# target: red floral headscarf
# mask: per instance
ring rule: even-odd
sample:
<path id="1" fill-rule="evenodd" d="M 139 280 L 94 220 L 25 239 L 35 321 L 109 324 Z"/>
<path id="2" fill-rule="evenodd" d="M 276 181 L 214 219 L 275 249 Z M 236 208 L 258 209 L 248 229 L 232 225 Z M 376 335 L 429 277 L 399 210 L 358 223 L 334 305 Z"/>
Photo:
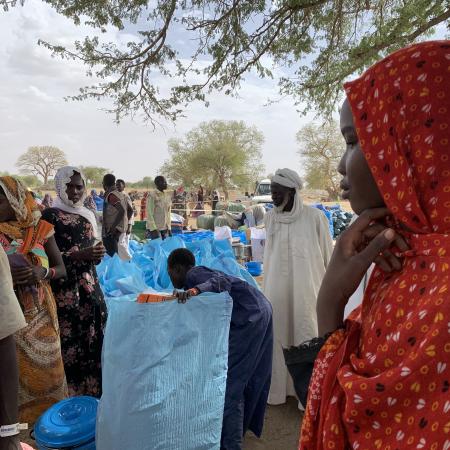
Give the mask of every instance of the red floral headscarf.
<path id="1" fill-rule="evenodd" d="M 450 91 L 450 41 L 434 41 L 419 44 L 400 50 L 373 66 L 360 78 L 345 85 L 346 93 L 352 109 L 360 144 L 386 203 L 393 214 L 410 229 L 418 233 L 446 233 L 450 231 Z"/>
<path id="2" fill-rule="evenodd" d="M 371 67 L 358 79 L 345 85 L 360 143 L 370 168 L 387 205 L 398 223 L 398 231 L 404 233 L 412 249 L 405 253 L 403 270 L 393 275 L 375 269 L 365 293 L 362 308 L 346 324 L 346 328 L 333 334 L 322 349 L 316 361 L 300 443 L 301 450 L 332 449 L 401 449 L 406 448 L 450 450 L 450 235 L 450 132 L 450 41 L 434 41 L 417 44 L 394 53 Z M 405 226 L 411 231 L 403 232 Z"/>

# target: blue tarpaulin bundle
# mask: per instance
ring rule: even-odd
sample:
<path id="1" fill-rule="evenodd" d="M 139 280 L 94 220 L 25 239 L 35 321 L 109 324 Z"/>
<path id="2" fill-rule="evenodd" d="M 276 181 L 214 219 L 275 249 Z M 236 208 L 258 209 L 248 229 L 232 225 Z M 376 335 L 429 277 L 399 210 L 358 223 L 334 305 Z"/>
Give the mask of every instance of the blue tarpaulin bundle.
<path id="1" fill-rule="evenodd" d="M 102 364 L 103 374 L 103 395 L 98 409 L 96 446 L 97 450 L 121 450 L 128 449 L 151 450 L 218 450 L 220 446 L 228 361 L 228 339 L 232 305 L 231 297 L 227 293 L 215 294 L 206 294 L 193 298 L 185 305 L 173 301 L 158 303 L 141 304 L 113 299 L 109 301 L 109 315 L 105 333 Z"/>
<path id="2" fill-rule="evenodd" d="M 179 235 L 163 240 L 153 240 L 143 244 L 134 241 L 130 241 L 131 262 L 124 262 L 116 255 L 112 258 L 106 257 L 98 267 L 97 271 L 102 289 L 107 298 L 115 298 L 119 297 L 130 300 L 136 300 L 136 295 L 146 290 L 153 289 L 159 291 L 170 291 L 174 290 L 167 271 L 167 258 L 173 250 L 179 248 L 187 248 L 194 253 L 197 264 L 221 271 L 244 280 L 257 288 L 257 283 L 245 268 L 237 263 L 231 245 L 228 240 L 215 240 L 212 233 L 207 235 L 203 235 L 197 239 L 192 236 L 186 239 Z"/>
<path id="3" fill-rule="evenodd" d="M 313 204 L 312 206 L 322 211 L 325 215 L 328 221 L 331 237 L 334 237 L 334 228 L 333 223 L 332 214 L 323 204 L 317 203 L 318 204 Z"/>
<path id="4" fill-rule="evenodd" d="M 320 203 L 318 203 L 311 206 L 321 210 L 326 216 L 328 220 L 331 235 L 335 240 L 348 227 L 351 221 L 353 214 L 349 212 L 343 211 L 340 205 L 338 204 L 330 206 L 325 206 Z"/>
<path id="5" fill-rule="evenodd" d="M 334 228 L 334 236 L 335 238 L 339 237 L 341 233 L 347 229 L 351 222 L 353 215 L 352 213 L 343 211 L 339 208 L 336 208 L 331 211 L 332 213 Z"/>
<path id="6" fill-rule="evenodd" d="M 214 236 L 214 232 L 207 230 L 197 230 L 199 231 L 186 232 L 179 236 L 186 242 L 190 242 L 207 239 L 212 239 Z M 233 238 L 239 238 L 242 244 L 248 244 L 245 231 L 231 230 Z"/>

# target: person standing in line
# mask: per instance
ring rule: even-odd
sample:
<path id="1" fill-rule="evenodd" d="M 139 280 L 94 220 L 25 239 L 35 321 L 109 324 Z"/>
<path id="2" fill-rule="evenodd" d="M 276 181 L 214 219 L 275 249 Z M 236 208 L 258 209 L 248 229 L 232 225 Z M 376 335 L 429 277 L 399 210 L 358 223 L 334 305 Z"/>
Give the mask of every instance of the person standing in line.
<path id="1" fill-rule="evenodd" d="M 87 194 L 85 199 L 84 202 L 84 206 L 95 214 L 97 213 L 97 205 L 92 194 L 91 192 L 91 194 Z"/>
<path id="2" fill-rule="evenodd" d="M 114 256 L 114 254 L 118 253 L 118 245 L 121 234 L 126 232 L 128 228 L 128 220 L 127 213 L 128 205 L 124 195 L 119 192 L 116 187 L 116 177 L 112 174 L 104 175 L 103 184 L 105 191 L 103 213 L 102 235 L 104 245 L 109 256 Z"/>
<path id="3" fill-rule="evenodd" d="M 70 396 L 86 395 L 101 397 L 101 354 L 106 316 L 106 306 L 97 275 L 95 265 L 99 263 L 105 254 L 105 248 L 97 238 L 97 224 L 95 214 L 84 206 L 86 195 L 86 178 L 79 168 L 67 166 L 58 170 L 55 176 L 55 185 L 57 197 L 52 207 L 43 212 L 43 219 L 52 224 L 55 229 L 55 238 L 63 257 L 67 272 L 67 278 L 52 281 L 51 285 L 57 304 L 63 360 Z"/>
<path id="4" fill-rule="evenodd" d="M 316 298 L 333 250 L 333 245 L 326 216 L 320 210 L 303 204 L 300 193 L 302 186 L 301 178 L 295 171 L 286 168 L 277 171 L 271 182 L 271 190 L 274 208 L 264 216 L 267 236 L 264 258 L 264 293 L 273 305 L 274 331 L 274 352 L 271 388 L 268 403 L 274 405 L 284 404 L 288 396 L 295 396 L 294 385 L 285 363 L 283 349 L 296 345 L 317 335 Z"/>
<path id="5" fill-rule="evenodd" d="M 53 200 L 51 195 L 47 193 L 48 194 L 45 194 L 44 198 L 41 204 L 43 210 L 52 206 Z"/>
<path id="6" fill-rule="evenodd" d="M 140 206 L 140 221 L 145 221 L 147 217 L 147 204 L 149 192 L 144 192 L 144 193 L 141 199 Z"/>
<path id="7" fill-rule="evenodd" d="M 31 194 L 19 180 L 13 177 L 0 177 L 0 245 L 8 255 L 15 291 L 28 325 L 15 334 L 17 358 L 19 367 L 19 403 L 20 421 L 26 423 L 35 423 L 39 416 L 53 404 L 67 397 L 67 388 L 62 357 L 56 303 L 50 285 L 50 281 L 65 277 L 66 271 L 62 257 L 55 240 L 53 226 L 42 218 L 37 204 Z"/>
<path id="8" fill-rule="evenodd" d="M 124 180 L 118 179 L 116 183 L 117 190 L 124 196 L 127 202 L 128 226 L 126 232 L 121 234 L 119 241 L 119 249 L 118 253 L 121 259 L 127 261 L 131 260 L 132 256 L 129 250 L 129 244 L 132 228 L 134 224 L 134 209 L 133 202 L 130 196 L 125 192 L 126 184 Z M 130 210 L 131 212 L 131 218 L 130 215 Z"/>
<path id="9" fill-rule="evenodd" d="M 216 215 L 216 208 L 220 198 L 218 190 L 214 190 L 212 193 L 212 214 L 215 215 Z"/>
<path id="10" fill-rule="evenodd" d="M 103 210 L 103 202 L 104 200 L 102 196 L 97 194 L 97 191 L 94 189 L 92 189 L 90 195 L 92 198 L 94 202 L 96 207 L 96 211 L 102 212 Z M 86 205 L 84 206 L 88 207 L 90 206 Z"/>
<path id="11" fill-rule="evenodd" d="M 116 182 L 116 186 L 118 191 L 122 194 L 123 194 L 126 200 L 128 205 L 127 212 L 128 213 L 130 209 L 133 211 L 133 213 L 131 217 L 129 217 L 128 226 L 126 234 L 129 235 L 131 234 L 132 226 L 134 225 L 134 209 L 133 202 L 130 196 L 125 192 L 126 184 L 124 180 L 120 179 L 119 178 Z"/>
<path id="12" fill-rule="evenodd" d="M 156 191 L 150 192 L 148 196 L 147 207 L 147 238 L 154 239 L 160 238 L 164 239 L 172 235 L 171 228 L 171 198 L 166 192 L 168 186 L 166 180 L 163 176 L 156 176 L 155 181 Z"/>
<path id="13" fill-rule="evenodd" d="M 15 340 L 13 334 L 27 326 L 26 322 L 18 301 L 14 291 L 9 262 L 2 246 L 0 246 L 0 369 L 0 450 L 20 450 L 18 422 L 19 424 L 18 402 L 19 378 Z"/>
<path id="14" fill-rule="evenodd" d="M 191 216 L 195 218 L 201 215 L 205 214 L 204 205 L 204 190 L 202 186 L 200 186 L 196 194 L 195 193 L 193 194 L 195 199 L 196 204 Z"/>

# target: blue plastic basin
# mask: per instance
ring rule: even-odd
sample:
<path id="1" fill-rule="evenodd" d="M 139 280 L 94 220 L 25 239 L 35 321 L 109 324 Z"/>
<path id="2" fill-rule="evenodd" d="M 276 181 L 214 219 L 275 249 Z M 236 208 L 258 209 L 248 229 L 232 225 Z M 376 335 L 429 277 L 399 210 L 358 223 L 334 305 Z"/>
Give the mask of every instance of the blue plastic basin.
<path id="1" fill-rule="evenodd" d="M 54 405 L 45 412 L 38 420 L 34 428 L 34 433 L 38 450 L 60 449 L 69 450 L 95 450 L 95 431 L 98 402 L 96 398 L 85 396 L 81 396 L 64 400 Z"/>

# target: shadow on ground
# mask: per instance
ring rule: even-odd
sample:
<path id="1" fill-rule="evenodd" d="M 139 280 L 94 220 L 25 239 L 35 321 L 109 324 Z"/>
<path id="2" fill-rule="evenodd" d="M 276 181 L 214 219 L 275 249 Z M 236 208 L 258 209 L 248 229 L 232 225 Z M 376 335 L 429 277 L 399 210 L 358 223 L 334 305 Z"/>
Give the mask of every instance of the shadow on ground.
<path id="1" fill-rule="evenodd" d="M 261 439 L 257 439 L 252 433 L 248 433 L 244 445 L 244 450 L 297 450 L 299 437 L 301 419 L 303 415 L 298 409 L 298 401 L 290 397 L 286 405 L 274 406 L 268 406 L 266 413 L 264 429 Z"/>

